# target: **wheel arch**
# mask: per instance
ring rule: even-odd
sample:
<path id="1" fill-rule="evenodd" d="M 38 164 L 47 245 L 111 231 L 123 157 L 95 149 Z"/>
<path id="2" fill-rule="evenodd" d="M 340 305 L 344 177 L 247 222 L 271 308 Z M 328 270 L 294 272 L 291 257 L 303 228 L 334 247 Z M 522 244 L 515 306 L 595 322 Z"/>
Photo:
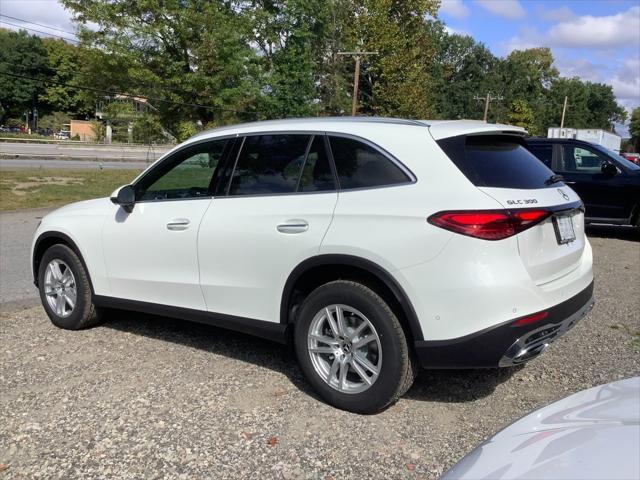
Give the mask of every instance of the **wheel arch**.
<path id="1" fill-rule="evenodd" d="M 32 269 L 34 286 L 38 287 L 38 273 L 42 257 L 49 248 L 57 244 L 64 245 L 71 249 L 78 257 L 86 273 L 91 289 L 93 295 L 94 291 L 90 273 L 81 251 L 73 239 L 66 234 L 58 231 L 48 231 L 41 234 L 37 239 L 34 245 L 32 259 Z"/>
<path id="2" fill-rule="evenodd" d="M 424 340 L 423 333 L 416 313 L 405 291 L 387 270 L 370 260 L 355 256 L 338 254 L 326 254 L 312 257 L 300 263 L 290 274 L 285 284 L 282 295 L 280 313 L 280 323 L 289 325 L 295 323 L 297 308 L 306 295 L 315 288 L 327 282 L 339 279 L 344 279 L 360 281 L 374 290 L 387 302 L 398 317 L 405 331 L 410 337 L 412 342 Z"/>

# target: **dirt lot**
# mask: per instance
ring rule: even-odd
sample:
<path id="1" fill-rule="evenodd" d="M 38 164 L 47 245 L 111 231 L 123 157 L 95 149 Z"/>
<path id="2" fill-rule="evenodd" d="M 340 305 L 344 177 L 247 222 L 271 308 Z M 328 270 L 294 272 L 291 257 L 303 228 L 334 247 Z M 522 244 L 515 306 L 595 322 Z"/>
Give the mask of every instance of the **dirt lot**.
<path id="1" fill-rule="evenodd" d="M 423 371 L 408 394 L 385 412 L 374 416 L 358 416 L 333 409 L 320 401 L 308 387 L 289 348 L 205 326 L 137 314 L 117 313 L 106 325 L 80 333 L 54 329 L 40 308 L 2 314 L 0 321 L 0 460 L 3 478 L 307 478 L 330 479 L 355 478 L 435 478 L 482 440 L 529 411 L 584 388 L 640 374 L 640 245 L 636 233 L 613 229 L 597 229 L 590 232 L 596 258 L 596 307 L 588 318 L 536 360 L 520 370 L 451 371 Z"/>

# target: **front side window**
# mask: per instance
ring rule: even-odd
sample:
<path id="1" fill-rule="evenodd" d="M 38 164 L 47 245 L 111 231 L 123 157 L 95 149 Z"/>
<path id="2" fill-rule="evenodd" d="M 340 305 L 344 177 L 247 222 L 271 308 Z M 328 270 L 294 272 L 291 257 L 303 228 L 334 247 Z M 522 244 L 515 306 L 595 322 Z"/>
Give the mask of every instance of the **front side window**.
<path id="1" fill-rule="evenodd" d="M 304 163 L 311 136 L 302 134 L 276 134 L 272 135 L 245 136 L 243 145 L 238 157 L 229 187 L 228 195 L 251 195 L 291 193 L 296 192 Z"/>
<path id="2" fill-rule="evenodd" d="M 197 198 L 206 197 L 211 195 L 210 185 L 213 177 L 223 155 L 227 139 L 207 142 L 188 147 L 176 153 L 147 175 L 136 185 L 136 200 L 163 200 Z"/>
<path id="3" fill-rule="evenodd" d="M 378 150 L 367 144 L 354 139 L 343 137 L 329 137 L 331 149 L 335 163 L 341 190 L 350 189 L 385 186 L 406 183 L 412 181 L 395 163 Z"/>
<path id="4" fill-rule="evenodd" d="M 563 145 L 563 159 L 561 163 L 561 171 L 567 172 L 586 173 L 600 173 L 603 161 L 603 158 L 595 152 L 587 148 L 571 145 Z"/>

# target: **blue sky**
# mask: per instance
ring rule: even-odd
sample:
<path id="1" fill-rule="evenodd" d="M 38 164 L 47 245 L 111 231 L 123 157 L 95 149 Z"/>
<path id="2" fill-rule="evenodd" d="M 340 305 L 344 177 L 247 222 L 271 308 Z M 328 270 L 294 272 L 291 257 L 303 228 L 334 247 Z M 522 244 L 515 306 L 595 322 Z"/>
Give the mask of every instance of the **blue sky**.
<path id="1" fill-rule="evenodd" d="M 628 109 L 640 106 L 640 0 L 442 0 L 439 16 L 450 31 L 467 34 L 486 44 L 495 55 L 506 56 L 511 50 L 543 46 L 550 46 L 556 60 L 556 66 L 563 75 L 579 77 L 584 80 L 602 82 L 612 86 L 619 102 Z M 0 13 L 72 32 L 74 28 L 68 12 L 55 0 L 0 0 Z M 0 17 L 0 27 L 16 28 L 1 22 L 8 21 L 17 24 L 22 23 L 5 17 Z M 53 35 L 73 36 L 57 31 L 50 31 Z M 24 25 L 46 31 L 47 29 L 29 24 Z"/>
<path id="2" fill-rule="evenodd" d="M 449 31 L 471 35 L 475 40 L 483 42 L 495 55 L 506 56 L 511 50 L 543 46 L 551 48 L 556 66 L 562 75 L 571 77 L 576 76 L 584 80 L 602 82 L 612 86 L 619 102 L 628 109 L 640 106 L 640 0 L 443 0 L 438 16 L 446 25 Z"/>

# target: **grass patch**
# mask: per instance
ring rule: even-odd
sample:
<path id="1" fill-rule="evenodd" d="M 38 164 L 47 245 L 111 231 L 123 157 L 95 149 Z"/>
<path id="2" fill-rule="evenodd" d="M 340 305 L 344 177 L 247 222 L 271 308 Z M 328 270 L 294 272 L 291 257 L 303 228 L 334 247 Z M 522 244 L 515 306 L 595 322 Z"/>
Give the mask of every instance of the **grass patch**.
<path id="1" fill-rule="evenodd" d="M 33 169 L 26 169 L 0 170 L 0 211 L 4 211 L 30 208 L 53 207 L 81 200 L 108 196 L 117 187 L 131 182 L 141 171 L 137 169 L 115 170 L 105 170 Z"/>

